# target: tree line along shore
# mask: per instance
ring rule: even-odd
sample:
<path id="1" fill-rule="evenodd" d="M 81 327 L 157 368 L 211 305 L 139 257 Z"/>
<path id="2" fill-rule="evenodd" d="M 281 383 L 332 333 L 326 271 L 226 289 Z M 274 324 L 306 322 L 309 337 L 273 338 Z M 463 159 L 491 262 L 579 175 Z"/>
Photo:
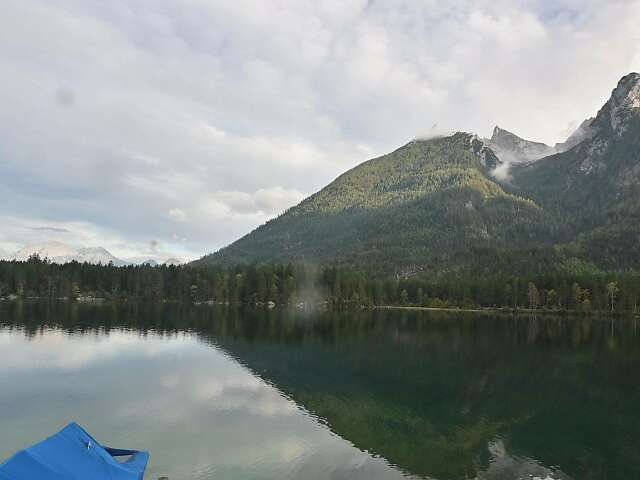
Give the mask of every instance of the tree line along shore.
<path id="1" fill-rule="evenodd" d="M 77 263 L 55 264 L 33 255 L 27 262 L 0 261 L 0 300 L 14 300 L 34 298 L 79 301 L 165 301 L 204 303 L 249 304 L 271 306 L 307 306 L 320 305 L 331 308 L 412 307 L 439 309 L 493 310 L 520 311 L 628 314 L 638 312 L 640 301 L 640 273 L 633 272 L 572 275 L 556 273 L 529 276 L 509 274 L 440 276 L 423 273 L 411 278 L 383 278 L 346 267 L 299 264 L 248 264 L 232 266 L 120 266 Z"/>

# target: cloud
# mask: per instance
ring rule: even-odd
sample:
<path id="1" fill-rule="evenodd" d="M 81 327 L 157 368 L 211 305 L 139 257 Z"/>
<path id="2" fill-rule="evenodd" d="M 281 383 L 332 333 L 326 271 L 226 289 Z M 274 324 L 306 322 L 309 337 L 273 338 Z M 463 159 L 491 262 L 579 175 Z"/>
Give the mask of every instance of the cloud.
<path id="1" fill-rule="evenodd" d="M 530 48 L 534 46 L 538 43 L 548 39 L 548 35 L 544 26 L 536 16 L 529 12 L 506 14 L 500 13 L 496 15 L 483 11 L 475 10 L 469 15 L 468 22 L 469 27 L 482 38 L 496 42 L 508 50 L 518 50 L 524 48 Z"/>
<path id="2" fill-rule="evenodd" d="M 152 239 L 149 243 L 149 247 L 150 251 L 154 252 L 154 253 L 158 251 L 159 250 L 161 246 L 161 242 L 158 240 Z"/>
<path id="3" fill-rule="evenodd" d="M 64 107 L 69 107 L 73 105 L 75 98 L 74 91 L 68 88 L 61 87 L 56 90 L 56 101 L 59 106 Z"/>
<path id="4" fill-rule="evenodd" d="M 169 217 L 177 222 L 186 222 L 188 218 L 186 213 L 182 210 L 178 208 L 172 208 L 167 213 Z"/>
<path id="5" fill-rule="evenodd" d="M 259 189 L 252 193 L 237 191 L 220 191 L 213 195 L 209 201 L 212 206 L 212 213 L 217 212 L 221 215 L 246 215 L 259 214 L 269 216 L 276 214 L 285 210 L 289 206 L 297 204 L 307 196 L 305 194 L 295 189 L 286 189 L 280 186 Z"/>
<path id="6" fill-rule="evenodd" d="M 433 124 L 431 128 L 423 130 L 417 134 L 415 138 L 418 140 L 427 140 L 449 136 L 455 133 L 455 130 L 447 129 L 441 127 L 437 124 Z"/>
<path id="7" fill-rule="evenodd" d="M 491 175 L 500 181 L 507 181 L 511 179 L 510 168 L 510 163 L 504 162 L 496 167 L 491 171 Z"/>
<path id="8" fill-rule="evenodd" d="M 551 144 L 563 139 L 567 126 L 594 114 L 621 76 L 640 67 L 638 52 L 640 0 L 604 1 L 482 0 L 368 2 L 364 0 L 320 2 L 305 0 L 283 4 L 275 0 L 225 2 L 217 0 L 67 1 L 26 0 L 5 5 L 0 21 L 0 103 L 0 218 L 11 217 L 33 226 L 70 226 L 65 241 L 78 244 L 90 240 L 128 256 L 147 255 L 151 238 L 189 258 L 223 246 L 325 185 L 345 170 L 366 159 L 391 151 L 437 122 L 441 129 L 470 131 L 485 135 L 498 123 L 523 136 Z M 11 227 L 0 233 L 0 245 L 14 247 L 32 240 L 35 231 Z"/>
<path id="9" fill-rule="evenodd" d="M 277 187 L 258 189 L 254 194 L 254 199 L 258 209 L 268 214 L 275 214 L 281 212 L 290 206 L 298 203 L 308 196 L 296 189 L 286 189 L 277 185 Z"/>
<path id="10" fill-rule="evenodd" d="M 28 227 L 31 229 L 37 231 L 47 232 L 62 233 L 71 233 L 68 229 L 59 227 L 41 226 L 38 226 L 34 227 Z"/>

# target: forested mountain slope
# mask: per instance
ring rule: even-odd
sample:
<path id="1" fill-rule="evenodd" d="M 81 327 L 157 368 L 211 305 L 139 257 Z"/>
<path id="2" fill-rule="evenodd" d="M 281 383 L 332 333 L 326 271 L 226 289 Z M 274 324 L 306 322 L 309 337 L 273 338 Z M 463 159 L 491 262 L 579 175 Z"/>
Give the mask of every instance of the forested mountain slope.
<path id="1" fill-rule="evenodd" d="M 455 267 L 469 262 L 472 248 L 498 250 L 520 245 L 543 244 L 549 235 L 543 212 L 534 202 L 511 194 L 491 178 L 491 172 L 500 162 L 490 149 L 472 134 L 459 133 L 452 136 L 427 140 L 415 140 L 392 153 L 366 162 L 347 172 L 326 187 L 283 214 L 218 252 L 199 261 L 230 264 L 257 261 L 306 261 L 350 264 L 387 272 L 420 271 Z"/>
<path id="2" fill-rule="evenodd" d="M 460 133 L 447 137 L 413 141 L 389 154 L 363 163 L 339 177 L 322 190 L 228 246 L 201 259 L 198 263 L 230 264 L 252 262 L 307 262 L 345 264 L 364 270 L 407 276 L 420 272 L 439 274 L 462 272 L 481 273 L 525 270 L 543 272 L 571 269 L 621 269 L 640 266 L 640 138 L 640 74 L 629 74 L 621 80 L 609 100 L 594 119 L 586 120 L 567 142 L 551 147 L 527 141 L 503 130 L 495 131 L 493 141 L 484 141 L 472 134 Z M 556 154 L 518 164 L 507 156 L 529 154 L 533 151 L 562 151 Z M 509 175 L 504 175 L 505 162 L 511 163 Z"/>

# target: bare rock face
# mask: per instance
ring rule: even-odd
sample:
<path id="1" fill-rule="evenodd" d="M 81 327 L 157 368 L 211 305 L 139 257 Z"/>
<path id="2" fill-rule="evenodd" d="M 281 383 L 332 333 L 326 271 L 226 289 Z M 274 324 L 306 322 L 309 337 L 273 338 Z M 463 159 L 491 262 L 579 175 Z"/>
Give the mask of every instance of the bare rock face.
<path id="1" fill-rule="evenodd" d="M 608 100 L 595 117 L 585 128 L 586 134 L 576 152 L 581 158 L 579 172 L 584 175 L 589 175 L 597 171 L 607 170 L 610 161 L 608 152 L 613 145 L 618 145 L 618 150 L 622 142 L 629 145 L 640 144 L 640 74 L 634 72 L 627 75 L 621 79 Z"/>
<path id="2" fill-rule="evenodd" d="M 554 148 L 543 143 L 526 140 L 512 133 L 495 125 L 491 139 L 489 141 L 489 147 L 495 152 L 497 156 L 502 162 L 512 164 L 529 163 L 557 152 Z"/>
<path id="3" fill-rule="evenodd" d="M 584 141 L 592 138 L 595 133 L 595 129 L 592 127 L 595 117 L 590 117 L 582 122 L 578 128 L 568 137 L 566 141 L 556 144 L 554 148 L 557 154 L 568 150 L 574 147 Z"/>
<path id="4" fill-rule="evenodd" d="M 491 172 L 503 165 L 503 162 L 497 156 L 495 152 L 491 147 L 488 141 L 482 139 L 476 135 L 472 135 L 469 139 L 471 151 L 477 156 L 478 156 L 482 165 Z"/>
<path id="5" fill-rule="evenodd" d="M 609 131 L 621 137 L 626 131 L 632 119 L 640 114 L 640 74 L 634 72 L 627 75 L 620 80 L 607 103 L 603 107 L 598 114 L 593 124 L 594 127 L 604 132 Z"/>

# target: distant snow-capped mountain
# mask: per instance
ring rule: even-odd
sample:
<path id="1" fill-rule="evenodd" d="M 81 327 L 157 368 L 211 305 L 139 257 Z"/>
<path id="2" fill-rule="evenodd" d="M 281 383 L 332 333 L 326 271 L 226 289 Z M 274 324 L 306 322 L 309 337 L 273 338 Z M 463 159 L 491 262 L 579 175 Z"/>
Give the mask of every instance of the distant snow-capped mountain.
<path id="1" fill-rule="evenodd" d="M 145 266 L 150 266 L 154 267 L 159 265 L 159 264 L 156 260 L 152 258 L 147 258 L 149 259 L 143 260 L 144 261 L 138 263 L 138 265 Z"/>
<path id="2" fill-rule="evenodd" d="M 110 253 L 109 251 L 102 247 L 90 247 L 86 248 L 82 248 L 78 249 L 76 254 L 72 258 L 78 261 L 96 264 L 99 263 L 105 264 L 111 262 L 115 265 L 122 265 L 124 262 Z"/>
<path id="3" fill-rule="evenodd" d="M 27 245 L 13 254 L 9 256 L 9 259 L 19 261 L 27 261 L 31 256 L 36 255 L 40 256 L 42 258 L 48 258 L 53 261 L 54 258 L 65 257 L 73 255 L 77 250 L 60 242 L 53 242 L 46 242 L 48 243 Z"/>
<path id="4" fill-rule="evenodd" d="M 156 266 L 161 264 L 162 262 L 156 258 L 149 256 L 138 256 L 134 257 L 128 257 L 123 259 L 126 265 L 145 265 Z"/>
<path id="5" fill-rule="evenodd" d="M 61 264 L 76 261 L 82 263 L 103 264 L 107 264 L 111 262 L 115 265 L 123 265 L 126 263 L 116 257 L 103 247 L 86 247 L 76 248 L 61 242 L 52 241 L 40 244 L 34 244 L 26 246 L 15 253 L 6 257 L 10 260 L 21 261 L 27 261 L 32 255 L 36 254 L 42 259 L 46 258 L 52 262 Z"/>
<path id="6" fill-rule="evenodd" d="M 105 265 L 111 263 L 116 266 L 137 265 L 142 265 L 157 266 L 161 264 L 166 265 L 181 265 L 187 262 L 176 257 L 170 257 L 166 261 L 162 262 L 156 258 L 148 256 L 144 256 L 121 259 L 115 256 L 103 247 L 81 247 L 77 248 L 61 242 L 55 241 L 51 241 L 42 243 L 29 245 L 12 254 L 8 254 L 0 249 L 0 260 L 5 259 L 11 261 L 27 261 L 32 255 L 36 254 L 42 259 L 47 259 L 54 263 L 62 264 L 75 261 L 80 263 L 101 264 Z"/>
<path id="7" fill-rule="evenodd" d="M 167 259 L 164 263 L 164 265 L 171 266 L 176 266 L 181 265 L 185 263 L 185 261 L 177 258 L 172 257 L 172 258 Z"/>

